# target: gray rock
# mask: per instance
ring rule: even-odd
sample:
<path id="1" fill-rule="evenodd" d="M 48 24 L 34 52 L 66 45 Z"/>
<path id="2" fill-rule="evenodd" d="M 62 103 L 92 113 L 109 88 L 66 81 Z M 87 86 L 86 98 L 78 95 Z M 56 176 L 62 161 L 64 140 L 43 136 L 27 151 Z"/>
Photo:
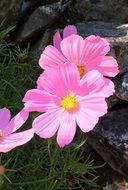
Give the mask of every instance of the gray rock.
<path id="1" fill-rule="evenodd" d="M 47 45 L 51 44 L 52 41 L 53 31 L 49 29 L 47 29 L 43 35 L 44 36 L 40 36 L 42 37 L 36 42 L 34 46 L 32 46 L 30 54 L 31 57 L 36 59 L 37 61 L 39 59 L 40 55 Z"/>
<path id="2" fill-rule="evenodd" d="M 116 96 L 121 99 L 124 100 L 128 101 L 128 72 L 126 72 L 126 73 L 119 77 L 115 80 L 116 92 Z"/>
<path id="3" fill-rule="evenodd" d="M 0 24 L 4 19 L 4 24 L 7 28 L 7 26 L 12 26 L 16 25 L 20 15 L 21 11 L 22 0 L 0 0 Z"/>
<path id="4" fill-rule="evenodd" d="M 103 190 L 119 190 L 114 186 L 116 185 L 111 184 L 107 184 L 106 187 L 103 188 Z"/>
<path id="5" fill-rule="evenodd" d="M 106 99 L 108 107 L 108 110 L 111 110 L 115 108 L 116 107 L 120 107 L 120 106 L 122 103 L 120 99 L 121 98 L 119 98 L 115 95 L 114 95 L 110 96 L 110 97 Z"/>
<path id="6" fill-rule="evenodd" d="M 61 0 L 58 2 L 53 4 L 41 6 L 36 9 L 30 16 L 28 20 L 24 25 L 22 28 L 20 28 L 19 32 L 16 38 L 16 41 L 19 42 L 23 41 L 36 35 L 37 37 L 38 35 L 38 33 L 44 30 L 53 24 L 59 17 L 69 5 L 70 3 L 70 1 L 66 1 L 66 3 L 62 3 L 64 2 Z"/>
<path id="7" fill-rule="evenodd" d="M 97 20 L 110 21 L 114 21 L 116 20 L 126 22 L 128 21 L 128 1 L 126 0 L 80 0 L 82 1 L 77 0 L 76 2 L 75 9 L 77 10 L 77 14 L 81 16 L 83 19 L 84 20 Z"/>
<path id="8" fill-rule="evenodd" d="M 93 131 L 87 134 L 88 143 L 95 149 L 112 168 L 120 173 L 128 180 L 128 105 L 127 107 L 111 112 L 108 113 L 100 119 L 99 123 L 96 126 Z"/>

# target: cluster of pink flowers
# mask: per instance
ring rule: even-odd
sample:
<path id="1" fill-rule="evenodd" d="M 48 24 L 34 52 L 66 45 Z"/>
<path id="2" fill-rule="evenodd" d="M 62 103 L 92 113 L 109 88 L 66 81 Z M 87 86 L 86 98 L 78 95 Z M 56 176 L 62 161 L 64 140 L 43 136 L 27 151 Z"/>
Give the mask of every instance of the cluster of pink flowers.
<path id="1" fill-rule="evenodd" d="M 117 61 L 112 56 L 107 55 L 110 50 L 110 45 L 106 39 L 92 35 L 84 39 L 77 34 L 76 26 L 68 26 L 64 28 L 63 35 L 63 40 L 59 32 L 56 33 L 53 38 L 53 46 L 51 45 L 47 46 L 41 55 L 39 62 L 40 67 L 45 70 L 44 71 L 37 80 L 37 87 L 27 91 L 23 99 L 24 105 L 24 109 L 9 122 L 10 114 L 6 108 L 0 110 L 0 152 L 6 152 L 17 146 L 25 143 L 31 139 L 35 133 L 40 137 L 45 139 L 50 138 L 57 133 L 57 142 L 60 147 L 67 145 L 72 142 L 76 132 L 77 126 L 84 132 L 88 132 L 94 128 L 98 121 L 100 116 L 102 116 L 107 113 L 107 104 L 104 98 L 111 96 L 114 92 L 114 83 L 107 77 L 114 77 L 119 73 Z M 42 114 L 33 120 L 32 129 L 23 132 L 13 133 L 26 121 L 29 112 L 33 112 L 34 111 L 41 112 Z"/>

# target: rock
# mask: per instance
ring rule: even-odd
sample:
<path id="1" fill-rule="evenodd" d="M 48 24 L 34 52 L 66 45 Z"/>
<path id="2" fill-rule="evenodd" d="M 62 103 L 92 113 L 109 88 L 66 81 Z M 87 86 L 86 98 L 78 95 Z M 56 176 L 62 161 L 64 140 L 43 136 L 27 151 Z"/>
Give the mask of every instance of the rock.
<path id="1" fill-rule="evenodd" d="M 24 25 L 22 28 L 21 27 L 15 41 L 20 42 L 30 38 L 34 36 L 38 36 L 39 33 L 46 29 L 54 23 L 65 10 L 69 5 L 70 4 L 70 0 L 65 3 L 61 0 L 58 2 L 50 5 L 46 5 L 38 7 L 30 16 L 28 20 Z"/>
<path id="2" fill-rule="evenodd" d="M 128 180 L 128 105 L 127 107 L 107 113 L 106 115 L 101 118 L 100 119 L 94 130 L 86 135 L 89 146 L 90 145 L 96 150 L 111 167 L 115 170 L 120 173 Z"/>
<path id="3" fill-rule="evenodd" d="M 128 1 L 126 0 L 80 0 L 82 1 L 77 0 L 75 5 L 75 9 L 77 12 L 76 14 L 80 15 L 83 20 L 97 20 L 108 21 L 112 21 L 119 20 L 117 21 L 127 22 L 128 20 Z"/>
<path id="4" fill-rule="evenodd" d="M 0 24 L 4 19 L 4 23 L 5 27 L 12 26 L 16 25 L 18 20 L 20 16 L 22 1 L 23 0 L 0 0 Z"/>
<path id="5" fill-rule="evenodd" d="M 116 96 L 121 99 L 124 100 L 128 101 L 128 72 L 126 72 L 126 73 L 119 77 L 115 80 L 116 92 Z"/>
<path id="6" fill-rule="evenodd" d="M 111 184 L 107 184 L 106 187 L 103 188 L 103 190 L 119 190 L 114 186 L 116 185 Z"/>
<path id="7" fill-rule="evenodd" d="M 114 107 L 120 107 L 120 106 L 123 102 L 119 99 L 121 98 L 119 98 L 115 95 L 114 95 L 110 96 L 110 97 L 106 99 L 108 107 L 108 110 L 112 110 L 116 108 Z"/>
<path id="8" fill-rule="evenodd" d="M 38 60 L 40 56 L 40 55 L 46 46 L 52 43 L 52 41 L 53 31 L 49 29 L 47 29 L 44 34 L 45 35 L 41 36 L 41 38 L 32 46 L 30 54 L 32 58 L 35 58 L 38 62 Z"/>

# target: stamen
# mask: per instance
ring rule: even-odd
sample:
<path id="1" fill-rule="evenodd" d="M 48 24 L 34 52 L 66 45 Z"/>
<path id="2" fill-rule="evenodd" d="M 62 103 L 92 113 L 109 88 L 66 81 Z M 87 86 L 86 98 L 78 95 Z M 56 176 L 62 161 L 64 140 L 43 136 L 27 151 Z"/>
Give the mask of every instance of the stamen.
<path id="1" fill-rule="evenodd" d="M 69 94 L 65 96 L 64 96 L 61 101 L 61 106 L 66 110 L 70 112 L 75 110 L 76 109 L 78 105 L 78 101 L 73 95 Z"/>
<path id="2" fill-rule="evenodd" d="M 78 72 L 79 70 L 80 78 L 82 78 L 86 73 L 86 71 L 84 66 L 80 64 L 77 64 Z"/>

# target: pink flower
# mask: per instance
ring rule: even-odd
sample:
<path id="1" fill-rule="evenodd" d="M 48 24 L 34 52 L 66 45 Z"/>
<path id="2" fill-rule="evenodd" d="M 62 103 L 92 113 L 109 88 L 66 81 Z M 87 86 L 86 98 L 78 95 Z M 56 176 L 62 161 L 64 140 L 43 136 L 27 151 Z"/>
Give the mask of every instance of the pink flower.
<path id="1" fill-rule="evenodd" d="M 106 56 L 110 49 L 109 43 L 104 39 L 94 35 L 90 36 L 85 39 L 78 35 L 73 34 L 68 37 L 64 38 L 60 43 L 60 48 L 57 49 L 55 44 L 54 42 L 55 47 L 51 45 L 47 46 L 41 55 L 39 62 L 39 65 L 44 69 L 50 68 L 50 67 L 54 68 L 58 68 L 60 66 L 65 64 L 66 63 L 74 64 L 77 66 L 80 76 L 82 77 L 88 72 L 93 69 L 98 71 L 105 76 L 109 77 L 113 77 L 117 75 L 119 71 L 118 69 L 118 65 L 115 59 L 111 56 Z"/>
<path id="2" fill-rule="evenodd" d="M 30 129 L 23 132 L 19 132 L 15 133 L 16 129 L 17 130 L 24 124 L 28 117 L 28 113 L 23 109 L 13 118 L 10 121 L 10 112 L 7 108 L 4 108 L 0 109 L 0 152 L 4 152 L 5 153 L 9 151 L 18 146 L 22 145 L 26 143 L 33 137 L 34 131 L 33 129 Z"/>
<path id="3" fill-rule="evenodd" d="M 45 112 L 36 118 L 33 122 L 33 127 L 36 134 L 43 138 L 50 138 L 57 133 L 57 142 L 61 148 L 71 143 L 75 135 L 76 131 L 77 124 L 83 132 L 88 132 L 94 128 L 99 119 L 99 117 L 104 115 L 107 111 L 107 106 L 104 95 L 103 95 L 102 91 L 104 88 L 104 83 L 103 76 L 96 70 L 88 72 L 81 80 L 77 68 L 72 64 L 67 64 L 69 65 L 62 66 L 58 69 L 49 69 L 40 76 L 37 82 L 38 84 L 38 89 L 33 89 L 28 91 L 25 95 L 23 100 L 25 103 L 25 109 L 30 112 L 32 111 Z"/>
<path id="4" fill-rule="evenodd" d="M 77 30 L 75 26 L 73 25 L 69 25 L 65 27 L 63 33 L 63 39 L 71 35 L 72 34 L 77 34 Z M 59 32 L 56 32 L 53 37 L 53 41 L 54 47 L 55 47 L 60 51 L 61 51 L 60 44 L 62 40 L 61 36 Z"/>

